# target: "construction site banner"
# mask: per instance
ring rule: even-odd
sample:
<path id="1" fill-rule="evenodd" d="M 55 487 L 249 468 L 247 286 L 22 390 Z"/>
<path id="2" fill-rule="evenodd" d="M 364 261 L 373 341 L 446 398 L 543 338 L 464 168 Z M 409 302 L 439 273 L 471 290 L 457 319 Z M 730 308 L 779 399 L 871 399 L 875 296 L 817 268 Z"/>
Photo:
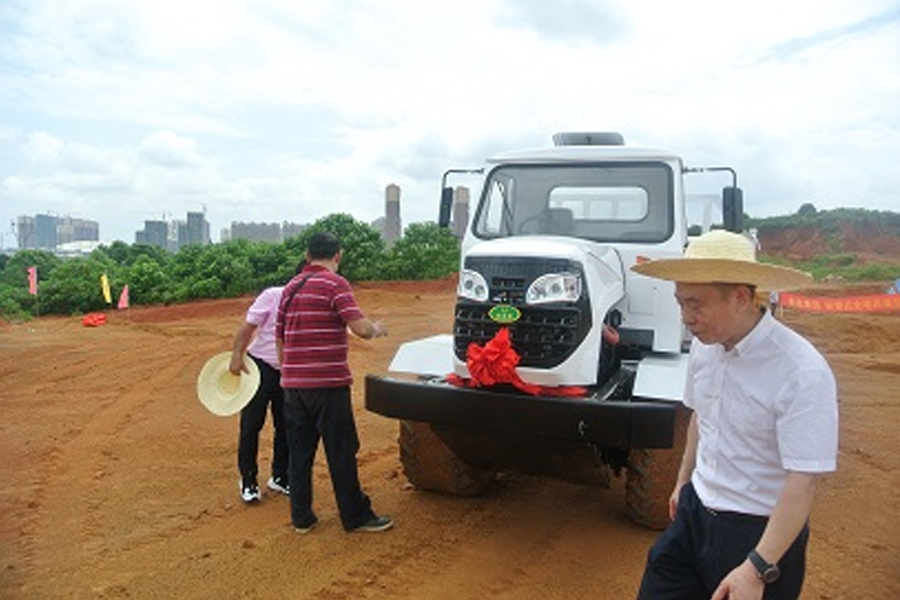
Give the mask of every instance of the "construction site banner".
<path id="1" fill-rule="evenodd" d="M 781 307 L 790 308 L 807 311 L 822 312 L 883 312 L 900 311 L 900 294 L 885 294 L 845 297 L 811 297 L 793 293 L 779 293 L 778 301 Z"/>

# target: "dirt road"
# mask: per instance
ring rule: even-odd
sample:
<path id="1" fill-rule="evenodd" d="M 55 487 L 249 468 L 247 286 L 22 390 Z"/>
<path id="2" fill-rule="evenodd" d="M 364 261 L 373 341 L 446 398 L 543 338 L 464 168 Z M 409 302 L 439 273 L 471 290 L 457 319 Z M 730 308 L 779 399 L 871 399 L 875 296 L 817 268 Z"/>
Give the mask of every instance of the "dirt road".
<path id="1" fill-rule="evenodd" d="M 407 598 L 425 600 L 484 598 L 527 600 L 626 599 L 634 596 L 646 553 L 658 533 L 637 528 L 625 520 L 622 481 L 609 491 L 523 476 L 504 476 L 487 496 L 471 499 L 441 497 L 410 489 L 399 466 L 396 423 L 364 411 L 360 382 L 364 373 L 384 373 L 399 342 L 449 330 L 453 299 L 452 281 L 357 286 L 357 297 L 368 315 L 388 322 L 391 336 L 370 342 L 352 340 L 351 357 L 357 380 L 354 397 L 361 439 L 360 476 L 378 511 L 394 516 L 398 527 L 384 534 L 346 534 L 340 527 L 322 454 L 316 467 L 316 508 L 322 524 L 311 535 L 299 536 L 290 528 L 287 498 L 267 494 L 258 506 L 244 506 L 238 498 L 236 467 L 237 417 L 214 417 L 195 399 L 195 379 L 205 359 L 227 348 L 251 298 L 142 309 L 112 314 L 106 326 L 87 329 L 78 318 L 41 318 L 28 323 L 0 325 L 0 598 L 22 600 L 118 598 L 227 600 L 279 597 L 305 599 Z M 839 472 L 823 482 L 814 511 L 809 573 L 803 599 L 812 600 L 899 599 L 900 531 L 897 518 L 900 494 L 900 315 L 816 315 L 788 312 L 784 318 L 824 350 L 838 377 L 842 416 Z M 266 426 L 260 468 L 267 475 L 271 433 Z"/>

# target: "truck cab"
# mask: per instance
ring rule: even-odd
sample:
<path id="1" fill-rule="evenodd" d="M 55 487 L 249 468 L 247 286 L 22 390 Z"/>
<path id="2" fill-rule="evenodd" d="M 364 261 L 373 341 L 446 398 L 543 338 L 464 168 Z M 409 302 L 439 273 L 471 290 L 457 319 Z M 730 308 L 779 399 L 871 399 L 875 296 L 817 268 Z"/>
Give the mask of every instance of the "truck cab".
<path id="1" fill-rule="evenodd" d="M 677 468 L 687 420 L 680 402 L 685 384 L 688 340 L 674 296 L 674 284 L 636 274 L 629 267 L 642 261 L 681 256 L 689 238 L 684 176 L 688 173 L 726 168 L 689 169 L 672 152 L 626 145 L 620 134 L 619 133 L 557 133 L 552 147 L 503 153 L 489 159 L 481 170 L 481 191 L 461 243 L 461 263 L 452 333 L 402 345 L 390 370 L 418 377 L 414 380 L 367 376 L 366 404 L 370 411 L 400 420 L 401 461 L 408 478 L 419 488 L 446 492 L 477 491 L 498 471 L 515 470 L 609 485 L 609 473 L 628 469 L 629 512 L 636 521 L 649 526 L 664 524 L 668 496 Z M 516 360 L 511 381 L 485 381 L 472 358 L 502 338 Z M 741 194 L 736 185 L 723 189 L 722 208 L 729 229 L 740 227 Z M 444 185 L 439 221 L 448 225 L 453 190 Z M 438 465 L 425 461 L 439 443 L 445 460 Z"/>

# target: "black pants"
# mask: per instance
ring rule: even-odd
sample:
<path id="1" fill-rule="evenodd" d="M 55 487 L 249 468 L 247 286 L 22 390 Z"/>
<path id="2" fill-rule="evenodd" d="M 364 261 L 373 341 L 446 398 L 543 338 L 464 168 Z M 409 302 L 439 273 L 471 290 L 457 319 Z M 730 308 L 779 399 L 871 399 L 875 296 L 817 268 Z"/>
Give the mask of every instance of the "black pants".
<path id="1" fill-rule="evenodd" d="M 689 483 L 682 488 L 675 520 L 651 548 L 637 600 L 708 600 L 727 574 L 746 559 L 747 553 L 756 546 L 767 523 L 768 518 L 736 513 L 710 511 L 702 505 L 692 485 Z M 806 525 L 778 564 L 781 570 L 781 578 L 765 587 L 764 600 L 795 600 L 799 597 L 805 573 L 805 556 L 809 531 Z"/>
<path id="2" fill-rule="evenodd" d="M 284 394 L 280 384 L 280 372 L 264 361 L 252 356 L 248 355 L 258 366 L 260 373 L 260 385 L 253 398 L 241 411 L 238 450 L 238 468 L 244 480 L 255 481 L 258 473 L 257 459 L 260 433 L 265 422 L 267 409 L 271 408 L 274 431 L 273 442 L 273 455 L 271 469 L 273 477 L 286 477 L 288 469 L 289 457 L 283 416 Z"/>
<path id="3" fill-rule="evenodd" d="M 375 517 L 369 497 L 361 490 L 356 459 L 359 443 L 352 407 L 349 386 L 336 388 L 285 389 L 285 414 L 290 455 L 289 481 L 292 524 L 296 527 L 306 527 L 317 521 L 312 506 L 313 492 L 312 471 L 319 440 L 322 440 L 342 525 L 347 530 L 355 529 Z"/>

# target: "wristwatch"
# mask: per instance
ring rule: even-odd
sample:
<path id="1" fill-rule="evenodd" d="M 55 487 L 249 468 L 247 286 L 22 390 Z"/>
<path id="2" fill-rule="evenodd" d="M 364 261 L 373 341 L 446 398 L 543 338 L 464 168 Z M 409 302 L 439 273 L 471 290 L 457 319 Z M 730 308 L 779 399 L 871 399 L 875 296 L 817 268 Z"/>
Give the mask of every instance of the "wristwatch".
<path id="1" fill-rule="evenodd" d="M 756 569 L 759 577 L 764 583 L 768 584 L 772 583 L 778 579 L 781 573 L 779 567 L 775 564 L 769 563 L 754 549 L 749 552 L 747 557 Z"/>

